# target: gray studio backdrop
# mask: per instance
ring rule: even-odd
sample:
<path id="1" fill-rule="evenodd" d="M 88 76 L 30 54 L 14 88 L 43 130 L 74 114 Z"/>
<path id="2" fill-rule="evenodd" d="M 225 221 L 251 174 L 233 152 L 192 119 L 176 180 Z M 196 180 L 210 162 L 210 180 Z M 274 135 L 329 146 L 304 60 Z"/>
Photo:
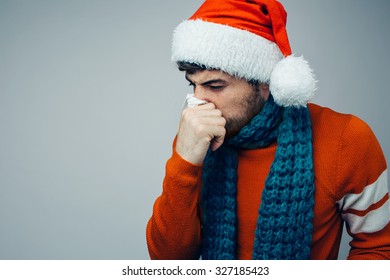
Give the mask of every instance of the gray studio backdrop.
<path id="1" fill-rule="evenodd" d="M 189 17 L 202 2 L 177 0 L 165 1 L 110 1 L 74 0 L 60 1 L 0 0 L 0 259 L 148 259 L 145 237 L 145 226 L 151 214 L 153 202 L 160 192 L 165 163 L 171 152 L 171 142 L 175 134 L 184 96 L 190 91 L 183 77 L 170 62 L 170 44 L 172 31 L 179 22 Z M 315 70 L 319 83 L 319 90 L 315 102 L 342 112 L 354 113 L 366 121 L 377 135 L 387 159 L 390 159 L 390 96 L 388 86 L 390 79 L 388 46 L 390 23 L 387 13 L 390 9 L 390 2 L 385 0 L 367 1 L 346 0 L 342 1 L 284 0 L 285 7 L 289 14 L 288 29 L 293 51 L 298 55 L 304 55 Z M 345 258 L 348 250 L 348 238 L 344 238 L 340 258 Z"/>

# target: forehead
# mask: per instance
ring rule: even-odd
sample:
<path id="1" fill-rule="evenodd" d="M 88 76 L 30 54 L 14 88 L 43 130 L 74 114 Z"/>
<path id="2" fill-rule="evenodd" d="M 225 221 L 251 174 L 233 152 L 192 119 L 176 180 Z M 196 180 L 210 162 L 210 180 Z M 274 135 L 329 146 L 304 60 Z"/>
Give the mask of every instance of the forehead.
<path id="1" fill-rule="evenodd" d="M 186 73 L 186 78 L 198 83 L 199 83 L 210 80 L 216 80 L 233 81 L 238 80 L 238 79 L 226 73 L 219 70 L 204 70 L 200 71 L 197 71 L 193 73 Z"/>

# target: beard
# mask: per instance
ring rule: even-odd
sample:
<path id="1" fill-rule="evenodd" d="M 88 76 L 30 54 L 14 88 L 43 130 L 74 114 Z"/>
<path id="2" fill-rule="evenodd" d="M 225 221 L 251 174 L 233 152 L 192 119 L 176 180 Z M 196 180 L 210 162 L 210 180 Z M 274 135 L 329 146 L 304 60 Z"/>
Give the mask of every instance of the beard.
<path id="1" fill-rule="evenodd" d="M 226 123 L 225 127 L 226 131 L 226 138 L 229 139 L 237 135 L 243 127 L 250 123 L 251 120 L 261 111 L 265 104 L 266 100 L 260 93 L 257 86 L 253 86 L 253 90 L 251 94 L 239 104 L 241 114 L 234 117 L 226 118 Z"/>

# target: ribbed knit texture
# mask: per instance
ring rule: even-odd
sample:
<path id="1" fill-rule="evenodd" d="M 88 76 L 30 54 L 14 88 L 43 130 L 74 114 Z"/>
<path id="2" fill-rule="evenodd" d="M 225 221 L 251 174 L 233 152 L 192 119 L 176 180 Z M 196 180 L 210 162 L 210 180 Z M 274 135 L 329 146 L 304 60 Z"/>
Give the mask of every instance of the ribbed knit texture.
<path id="1" fill-rule="evenodd" d="M 271 95 L 262 111 L 246 126 L 237 135 L 214 152 L 209 151 L 206 157 L 203 168 L 202 209 L 203 240 L 202 245 L 202 259 L 236 259 L 237 233 L 237 218 L 236 209 L 238 153 L 238 149 L 255 149 L 267 146 L 277 141 L 278 145 L 275 158 L 265 183 L 255 236 L 253 252 L 253 259 L 309 259 L 312 230 L 314 199 L 314 177 L 313 170 L 311 124 L 307 107 L 292 107 L 282 108 L 275 103 Z"/>

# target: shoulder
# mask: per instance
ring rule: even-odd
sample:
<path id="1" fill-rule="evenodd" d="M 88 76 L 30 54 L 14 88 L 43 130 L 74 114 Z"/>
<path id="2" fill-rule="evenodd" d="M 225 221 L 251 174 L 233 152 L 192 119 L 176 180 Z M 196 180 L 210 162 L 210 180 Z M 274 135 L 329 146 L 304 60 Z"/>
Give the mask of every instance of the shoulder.
<path id="1" fill-rule="evenodd" d="M 385 159 L 379 143 L 373 132 L 367 123 L 354 115 L 338 113 L 328 108 L 323 107 L 310 103 L 309 108 L 312 123 L 313 139 L 313 151 L 316 163 L 317 171 L 325 170 L 324 178 L 331 178 L 336 187 L 336 197 L 340 197 L 342 193 L 351 192 L 359 192 L 366 186 L 375 182 L 382 172 L 387 168 Z"/>
<path id="2" fill-rule="evenodd" d="M 316 104 L 309 104 L 308 106 L 310 113 L 313 132 L 313 141 L 321 141 L 327 139 L 338 142 L 339 144 L 343 142 L 347 143 L 351 141 L 363 145 L 372 141 L 376 138 L 368 124 L 356 116 L 337 112 L 329 108 L 320 106 Z M 361 141 L 355 141 L 359 139 Z"/>

